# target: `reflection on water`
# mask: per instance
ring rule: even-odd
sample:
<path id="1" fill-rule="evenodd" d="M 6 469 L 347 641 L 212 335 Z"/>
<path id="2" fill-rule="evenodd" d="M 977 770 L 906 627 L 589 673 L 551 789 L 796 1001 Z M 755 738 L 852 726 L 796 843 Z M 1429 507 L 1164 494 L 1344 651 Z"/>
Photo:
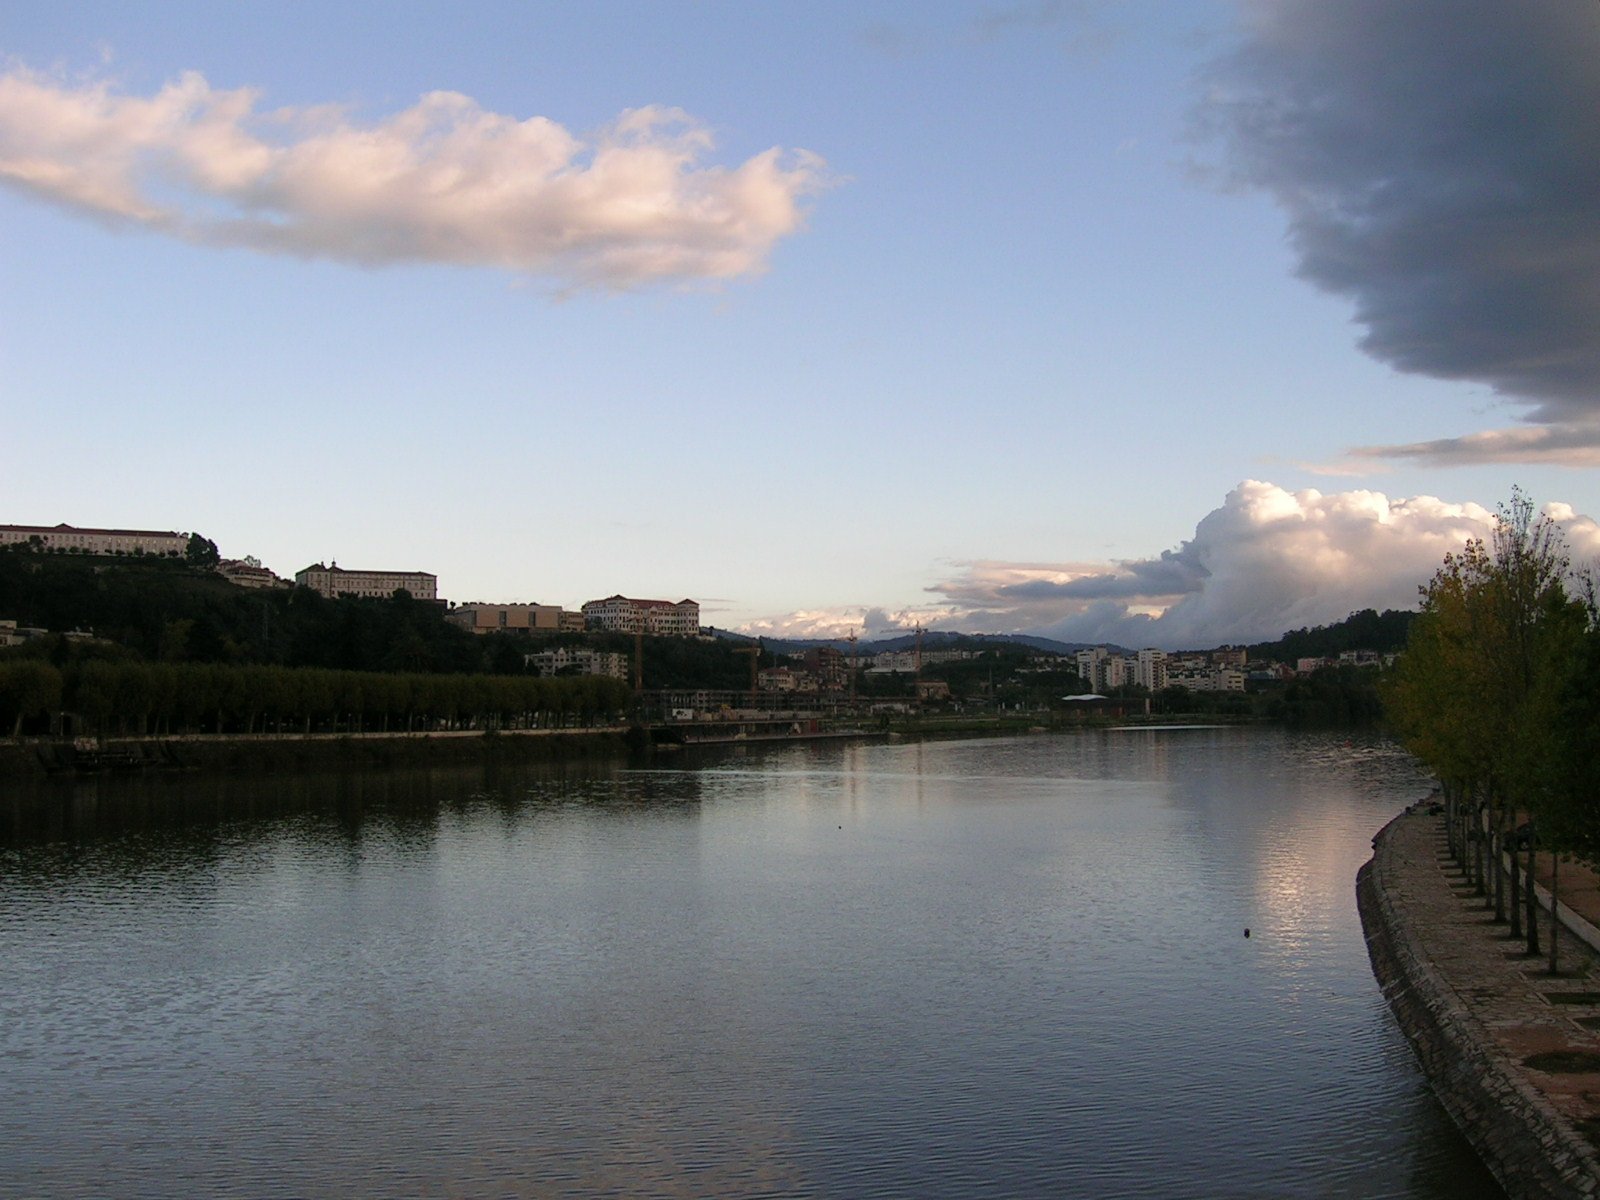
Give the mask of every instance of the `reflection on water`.
<path id="1" fill-rule="evenodd" d="M 40 1195 L 1235 1196 L 1481 1197 L 1498 1194 L 1428 1095 L 1369 975 L 1352 884 L 1376 827 L 1426 788 L 1408 759 L 1384 745 L 1236 730 L 1126 730 L 1006 741 L 802 747 L 707 756 L 634 771 L 615 763 L 239 779 L 84 780 L 11 798 L 0 853 L 1 1039 L 0 1161 L 9 1190 Z"/>

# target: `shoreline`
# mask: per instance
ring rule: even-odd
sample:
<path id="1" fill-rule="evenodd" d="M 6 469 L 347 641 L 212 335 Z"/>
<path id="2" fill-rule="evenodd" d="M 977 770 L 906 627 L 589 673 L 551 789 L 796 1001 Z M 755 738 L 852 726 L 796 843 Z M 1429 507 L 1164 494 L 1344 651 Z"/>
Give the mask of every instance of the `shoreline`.
<path id="1" fill-rule="evenodd" d="M 802 731 L 729 733 L 698 725 L 636 726 L 617 724 L 571 728 L 294 733 L 127 735 L 93 740 L 94 748 L 75 753 L 69 740 L 42 737 L 0 738 L 0 783 L 100 775 L 183 772 L 270 773 L 308 769 L 381 767 L 492 761 L 550 761 L 579 757 L 618 756 L 826 741 L 931 741 L 972 738 L 998 738 L 1111 730 L 1222 729 L 1263 724 L 1252 720 L 1220 720 L 1211 716 L 1048 722 L 1037 717 L 937 716 L 874 727 L 811 729 Z"/>
<path id="2" fill-rule="evenodd" d="M 359 768 L 459 763 L 492 760 L 539 761 L 628 754 L 626 729 L 601 727 L 568 730 L 456 731 L 406 733 L 274 734 L 107 738 L 78 762 L 69 745 L 40 739 L 0 743 L 0 782 L 57 778 L 176 773 L 272 773 L 335 767 Z"/>
<path id="3" fill-rule="evenodd" d="M 1390 821 L 1373 839 L 1374 855 L 1356 875 L 1357 901 L 1374 975 L 1429 1084 L 1445 1110 L 1511 1198 L 1600 1197 L 1600 996 L 1594 976 L 1600 961 L 1587 941 L 1593 930 L 1561 929 L 1562 955 L 1569 967 L 1556 977 L 1517 950 L 1482 899 L 1460 885 L 1460 874 L 1445 849 L 1443 818 L 1414 808 Z M 1545 910 L 1542 933 L 1557 937 Z M 1569 918 L 1578 927 L 1588 924 L 1574 912 Z"/>

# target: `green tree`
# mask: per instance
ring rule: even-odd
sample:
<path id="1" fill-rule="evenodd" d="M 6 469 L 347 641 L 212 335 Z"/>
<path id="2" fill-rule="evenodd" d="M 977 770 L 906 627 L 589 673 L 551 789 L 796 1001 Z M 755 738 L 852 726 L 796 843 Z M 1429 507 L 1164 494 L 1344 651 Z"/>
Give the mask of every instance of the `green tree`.
<path id="1" fill-rule="evenodd" d="M 197 533 L 191 533 L 185 552 L 185 561 L 194 566 L 212 567 L 220 562 L 220 555 L 214 542 Z"/>
<path id="2" fill-rule="evenodd" d="M 1569 659 L 1582 625 L 1582 611 L 1566 594 L 1569 562 L 1560 526 L 1537 513 L 1531 500 L 1516 489 L 1510 503 L 1499 510 L 1490 544 L 1475 540 L 1447 559 L 1422 592 L 1422 609 L 1410 629 L 1407 649 L 1385 690 L 1389 715 L 1411 750 L 1440 776 L 1451 812 L 1451 846 L 1471 861 L 1480 883 L 1491 889 L 1497 915 L 1504 917 L 1506 873 L 1500 868 L 1505 848 L 1510 845 L 1510 913 L 1513 937 L 1522 929 L 1521 873 L 1511 832 L 1521 813 L 1544 816 L 1555 829 L 1558 797 L 1543 766 L 1552 754 L 1550 719 L 1556 665 Z M 1526 906 L 1529 951 L 1537 952 L 1537 917 L 1530 889 Z"/>
<path id="3" fill-rule="evenodd" d="M 47 716 L 59 709 L 62 697 L 62 678 L 59 670 L 47 662 L 23 659 L 0 664 L 0 721 L 8 717 L 11 737 L 20 737 L 24 721 Z"/>

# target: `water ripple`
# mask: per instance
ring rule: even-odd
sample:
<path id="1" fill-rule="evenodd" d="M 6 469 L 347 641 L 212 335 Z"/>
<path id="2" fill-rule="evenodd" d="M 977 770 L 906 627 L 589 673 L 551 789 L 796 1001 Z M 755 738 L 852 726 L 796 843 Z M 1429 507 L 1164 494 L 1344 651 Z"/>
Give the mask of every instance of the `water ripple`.
<path id="1" fill-rule="evenodd" d="M 0 1082 L 4 1188 L 25 1195 L 688 1197 L 1486 1197 L 1498 1194 L 1427 1094 L 1370 976 L 1353 903 L 1353 877 L 1375 828 L 1426 787 L 1412 762 L 1388 744 L 1221 728 L 927 745 L 798 747 L 732 756 L 708 770 L 437 771 L 271 781 L 109 782 L 72 793 L 69 821 L 47 793 L 18 799 L 42 824 L 15 820 L 0 865 Z"/>

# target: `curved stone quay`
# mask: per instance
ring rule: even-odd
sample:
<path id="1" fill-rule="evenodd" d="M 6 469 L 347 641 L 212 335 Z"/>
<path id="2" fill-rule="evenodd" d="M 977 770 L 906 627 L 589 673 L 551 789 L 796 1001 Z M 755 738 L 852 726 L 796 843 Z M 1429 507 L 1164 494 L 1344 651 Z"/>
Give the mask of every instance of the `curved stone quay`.
<path id="1" fill-rule="evenodd" d="M 1483 898 L 1475 895 L 1447 851 L 1443 818 L 1418 806 L 1392 821 L 1374 839 L 1374 856 L 1357 875 L 1358 905 L 1375 974 L 1437 1097 L 1512 1198 L 1600 1197 L 1600 960 L 1591 945 L 1563 928 L 1559 976 L 1549 975 L 1547 957 L 1529 958 Z M 1579 932 L 1597 938 L 1574 917 Z"/>

